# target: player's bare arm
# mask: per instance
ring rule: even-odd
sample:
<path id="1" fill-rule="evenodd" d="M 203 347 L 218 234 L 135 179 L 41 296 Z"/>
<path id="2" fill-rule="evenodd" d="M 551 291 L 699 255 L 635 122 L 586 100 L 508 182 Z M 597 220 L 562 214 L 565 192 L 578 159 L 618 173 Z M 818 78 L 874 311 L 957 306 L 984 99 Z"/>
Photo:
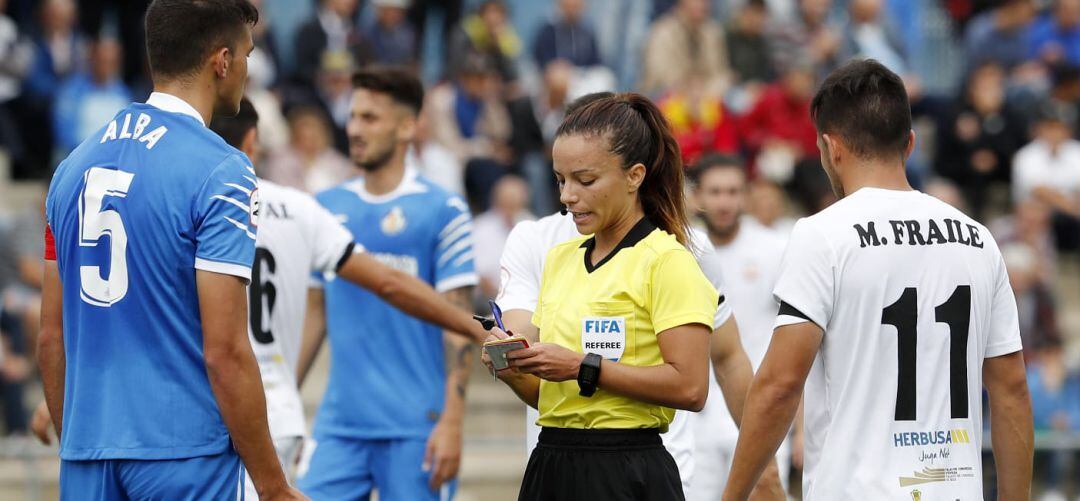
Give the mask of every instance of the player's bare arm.
<path id="1" fill-rule="evenodd" d="M 56 262 L 46 260 L 44 266 L 40 329 L 37 348 L 37 355 L 47 406 L 58 437 L 62 434 L 62 427 L 66 362 L 64 346 L 62 314 L 62 287 Z"/>
<path id="2" fill-rule="evenodd" d="M 204 356 L 210 383 L 220 408 L 221 414 L 235 446 L 254 482 L 261 499 L 272 499 L 290 491 L 271 440 L 268 426 L 265 399 L 260 372 L 247 335 L 247 304 L 245 283 L 238 277 L 197 270 L 196 274 L 204 341 Z"/>
<path id="3" fill-rule="evenodd" d="M 983 366 L 983 379 L 989 398 L 991 437 L 997 474 L 998 500 L 1008 501 L 1029 499 L 1032 479 L 1033 444 L 1033 424 L 1030 401 L 1022 352 L 1015 352 L 1010 354 L 986 359 Z"/>
<path id="4" fill-rule="evenodd" d="M 460 465 L 462 442 L 462 430 L 465 407 L 465 400 L 470 364 L 476 348 L 472 342 L 450 331 L 444 331 L 444 343 L 446 351 L 446 396 L 443 411 L 427 443 L 425 458 L 425 465 L 430 472 L 430 486 L 435 489 L 456 476 Z M 469 308 L 473 287 L 462 287 L 445 292 L 443 296 L 456 307 L 464 310 Z M 470 318 L 470 322 L 476 322 Z"/>
<path id="5" fill-rule="evenodd" d="M 315 359 L 323 344 L 327 332 L 325 306 L 325 296 L 322 288 L 308 288 L 306 312 L 304 320 L 300 355 L 298 359 L 296 379 L 298 387 L 302 387 L 303 383 L 313 364 Z"/>
<path id="6" fill-rule="evenodd" d="M 823 337 L 823 330 L 811 321 L 779 327 L 775 330 L 767 353 L 751 385 L 744 409 L 736 451 L 723 498 L 726 501 L 747 499 L 765 468 L 774 459 L 777 449 L 787 434 L 800 403 L 803 387 Z"/>
<path id="7" fill-rule="evenodd" d="M 467 300 L 462 306 L 441 295 L 430 286 L 417 278 L 383 264 L 367 253 L 355 253 L 350 256 L 338 271 L 340 276 L 373 292 L 381 298 L 409 315 L 444 328 L 453 333 L 464 336 L 476 342 L 481 342 L 489 335 L 472 317 Z"/>
<path id="8" fill-rule="evenodd" d="M 708 350 L 710 329 L 703 324 L 685 324 L 662 331 L 657 336 L 664 363 L 659 365 L 646 367 L 632 366 L 604 360 L 601 364 L 601 374 L 598 386 L 610 392 L 621 395 L 643 402 L 661 405 L 676 409 L 699 411 L 704 405 L 708 392 L 708 359 L 699 355 Z M 576 379 L 584 354 L 550 343 L 539 343 L 528 348 L 510 352 L 506 355 L 511 367 L 518 372 L 532 375 L 554 382 Z"/>
<path id="9" fill-rule="evenodd" d="M 738 326 L 733 315 L 713 332 L 710 345 L 710 356 L 715 378 L 722 392 L 727 408 L 736 426 L 741 426 L 745 402 L 753 377 L 752 365 L 740 341 Z M 769 464 L 757 483 L 751 498 L 763 500 L 782 500 L 786 499 L 779 476 L 779 469 L 774 458 Z"/>

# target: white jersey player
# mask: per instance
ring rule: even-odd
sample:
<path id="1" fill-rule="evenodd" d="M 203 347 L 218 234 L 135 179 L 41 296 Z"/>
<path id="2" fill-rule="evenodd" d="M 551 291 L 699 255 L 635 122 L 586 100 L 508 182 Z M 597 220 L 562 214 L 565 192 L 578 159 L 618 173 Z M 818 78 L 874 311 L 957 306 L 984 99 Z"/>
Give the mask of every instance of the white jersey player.
<path id="1" fill-rule="evenodd" d="M 873 59 L 848 63 L 826 79 L 812 103 L 822 161 L 839 201 L 816 215 L 801 220 L 794 226 L 774 293 L 781 304 L 771 345 L 752 387 L 724 499 L 746 499 L 758 471 L 786 434 L 805 382 L 805 447 L 804 500 L 982 500 L 982 387 L 988 390 L 999 499 L 1027 499 L 1031 479 L 1032 427 L 1015 303 L 1000 251 L 987 229 L 948 204 L 909 188 L 903 165 L 914 144 L 908 101 L 902 80 Z"/>
<path id="2" fill-rule="evenodd" d="M 456 308 L 438 293 L 416 278 L 392 269 L 366 254 L 354 241 L 353 235 L 327 210 L 308 194 L 259 179 L 260 226 L 256 241 L 256 253 L 249 293 L 249 334 L 262 376 L 267 405 L 270 432 L 282 464 L 292 478 L 306 433 L 305 419 L 296 377 L 308 301 L 307 294 L 312 274 L 338 274 L 343 278 L 369 289 L 405 312 L 478 340 L 489 335 L 471 317 L 469 312 Z M 257 158 L 256 115 L 246 98 L 237 117 L 215 119 L 210 125 L 213 130 L 250 157 Z M 252 499 L 258 499 L 250 481 L 245 484 Z"/>
<path id="3" fill-rule="evenodd" d="M 558 214 L 553 214 L 536 221 L 525 221 L 515 226 L 510 233 L 501 260 L 500 292 L 497 301 L 504 312 L 504 322 L 510 330 L 535 340 L 536 329 L 529 322 L 538 300 L 542 271 L 547 252 L 558 244 L 580 236 L 571 218 Z M 738 332 L 726 299 L 719 305 L 714 321 L 714 351 L 720 351 L 721 355 L 717 357 L 731 375 L 725 383 L 726 393 L 742 395 L 751 376 L 749 364 L 738 342 Z M 687 411 L 678 411 L 666 434 L 662 438 L 666 447 L 677 463 L 685 492 L 694 470 L 694 439 Z M 528 406 L 526 415 L 527 443 L 527 456 L 531 453 L 537 442 L 540 428 L 534 424 L 539 416 L 536 410 Z M 695 231 L 692 235 L 692 246 L 695 254 L 710 253 L 712 248 L 704 234 Z M 721 290 L 721 279 L 715 268 L 712 274 L 706 273 L 717 289 Z M 719 392 L 711 394 L 715 400 L 721 399 Z M 741 411 L 741 400 L 732 408 Z"/>
<path id="4" fill-rule="evenodd" d="M 786 241 L 775 231 L 761 225 L 744 213 L 747 185 L 746 175 L 740 159 L 734 157 L 714 155 L 703 158 L 689 173 L 700 218 L 707 230 L 707 243 L 714 251 L 698 259 L 706 275 L 720 274 L 724 276 L 725 296 L 738 321 L 740 341 L 755 372 L 760 365 L 771 338 L 777 305 L 772 295 Z M 695 441 L 695 474 L 687 494 L 689 501 L 717 500 L 721 497 L 734 453 L 739 430 L 723 402 L 716 398 L 708 400 L 703 410 L 691 416 Z M 781 483 L 786 488 L 791 457 L 790 440 L 785 440 L 776 454 Z M 720 389 L 714 378 L 710 383 L 710 394 L 720 394 Z"/>

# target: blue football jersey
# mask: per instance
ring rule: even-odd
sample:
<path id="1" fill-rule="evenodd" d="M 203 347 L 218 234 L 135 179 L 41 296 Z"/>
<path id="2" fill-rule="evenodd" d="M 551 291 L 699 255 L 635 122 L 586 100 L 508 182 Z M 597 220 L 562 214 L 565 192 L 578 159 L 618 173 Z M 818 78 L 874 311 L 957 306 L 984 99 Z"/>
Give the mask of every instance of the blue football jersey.
<path id="1" fill-rule="evenodd" d="M 364 438 L 426 438 L 442 412 L 446 379 L 441 328 L 407 315 L 361 287 L 340 279 L 325 284 L 326 316 L 331 355 L 330 381 L 315 421 L 315 434 Z M 442 291 L 476 284 L 471 237 L 471 217 L 465 202 L 409 169 L 397 190 L 377 197 L 366 192 L 361 178 L 318 194 L 317 199 L 351 231 L 357 243 L 383 263 L 421 279 Z"/>
<path id="2" fill-rule="evenodd" d="M 249 278 L 255 243 L 257 195 L 255 176 L 246 157 L 208 129 L 191 106 L 175 97 L 155 92 L 147 104 L 133 104 L 118 113 L 112 121 L 80 145 L 57 169 L 46 199 L 46 216 L 55 239 L 57 264 L 63 289 L 63 323 L 66 369 L 61 457 L 66 460 L 127 459 L 178 459 L 223 453 L 231 444 L 210 386 L 203 356 L 203 340 L 195 275 L 197 269 Z"/>

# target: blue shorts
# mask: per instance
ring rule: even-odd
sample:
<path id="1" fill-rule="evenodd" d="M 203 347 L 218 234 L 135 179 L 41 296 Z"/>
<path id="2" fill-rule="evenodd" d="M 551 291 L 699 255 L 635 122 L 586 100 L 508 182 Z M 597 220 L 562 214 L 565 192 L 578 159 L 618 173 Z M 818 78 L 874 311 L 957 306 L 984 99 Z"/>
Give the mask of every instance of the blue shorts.
<path id="1" fill-rule="evenodd" d="M 451 499 L 456 486 L 456 479 L 444 484 L 441 489 L 433 490 L 429 485 L 429 474 L 422 469 L 426 445 L 426 439 L 385 439 L 373 440 L 323 436 L 318 441 L 313 453 L 308 471 L 298 480 L 298 488 L 314 501 L 347 499 L 354 500 L 368 500 L 373 489 L 378 490 L 380 501 L 441 501 Z"/>
<path id="2" fill-rule="evenodd" d="M 189 500 L 243 500 L 244 470 L 238 454 L 231 448 L 227 451 L 216 455 L 174 460 L 114 460 L 62 461 L 60 472 L 60 500 L 89 500 L 104 501 L 136 499 Z"/>

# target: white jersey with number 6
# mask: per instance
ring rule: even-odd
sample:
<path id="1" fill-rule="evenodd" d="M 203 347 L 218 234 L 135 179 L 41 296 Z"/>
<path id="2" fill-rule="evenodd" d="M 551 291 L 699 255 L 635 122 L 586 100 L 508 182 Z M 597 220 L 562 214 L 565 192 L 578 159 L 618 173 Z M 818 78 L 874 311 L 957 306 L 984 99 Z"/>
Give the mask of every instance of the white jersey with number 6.
<path id="1" fill-rule="evenodd" d="M 1015 301 L 999 249 L 986 228 L 949 205 L 919 192 L 863 188 L 794 226 L 774 294 L 781 304 L 776 326 L 811 321 L 824 329 L 823 341 L 805 387 L 805 500 L 919 499 L 982 500 L 981 431 L 982 360 L 1019 351 L 1021 347 Z"/>
<path id="2" fill-rule="evenodd" d="M 353 245 L 352 235 L 310 195 L 260 179 L 260 225 L 256 243 L 256 252 L 249 291 L 249 333 L 263 379 L 271 435 L 275 440 L 304 436 L 306 431 L 302 405 L 294 375 L 299 354 L 309 281 L 312 272 L 334 272 Z"/>

